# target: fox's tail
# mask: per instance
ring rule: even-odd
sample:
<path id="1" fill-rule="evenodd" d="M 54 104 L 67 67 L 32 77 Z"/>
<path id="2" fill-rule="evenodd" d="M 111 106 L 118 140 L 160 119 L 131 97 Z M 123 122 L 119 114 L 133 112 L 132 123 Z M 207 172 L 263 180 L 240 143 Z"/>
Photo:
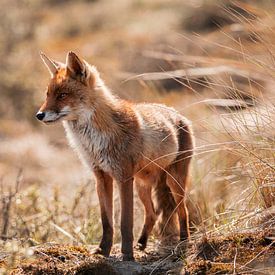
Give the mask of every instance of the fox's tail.
<path id="1" fill-rule="evenodd" d="M 157 183 L 155 187 L 154 185 L 152 196 L 155 210 L 158 217 L 155 227 L 157 233 L 161 238 L 163 240 L 169 239 L 174 237 L 178 235 L 178 222 L 175 209 L 176 208 L 176 204 L 171 192 L 170 188 L 167 186 L 166 181 L 167 176 L 166 172 L 162 172 Z"/>
<path id="2" fill-rule="evenodd" d="M 158 182 L 154 188 L 153 193 L 153 199 L 155 210 L 158 215 L 158 219 L 155 228 L 163 241 L 168 240 L 178 235 L 179 220 L 184 219 L 188 225 L 188 213 L 186 208 L 186 216 L 177 218 L 177 210 L 178 206 L 175 200 L 175 189 L 171 190 L 167 183 L 167 178 L 172 176 L 177 182 L 177 191 L 184 201 L 186 197 L 185 191 L 189 181 L 190 181 L 190 165 L 193 152 L 193 136 L 191 128 L 185 120 L 181 120 L 176 126 L 177 130 L 179 146 L 177 157 L 173 163 L 167 168 L 167 171 L 163 171 L 160 176 Z"/>

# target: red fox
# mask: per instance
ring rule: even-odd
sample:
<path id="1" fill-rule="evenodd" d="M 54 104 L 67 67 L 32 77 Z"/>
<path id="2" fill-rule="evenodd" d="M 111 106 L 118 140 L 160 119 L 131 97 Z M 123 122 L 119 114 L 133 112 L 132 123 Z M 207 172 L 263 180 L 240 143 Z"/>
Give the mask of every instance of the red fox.
<path id="1" fill-rule="evenodd" d="M 133 182 L 144 207 L 144 225 L 137 245 L 139 249 L 145 249 L 149 235 L 156 221 L 160 232 L 167 235 L 173 231 L 179 222 L 180 230 L 180 240 L 189 239 L 188 213 L 185 202 L 186 194 L 186 187 L 190 178 L 190 164 L 193 151 L 193 136 L 190 122 L 184 117 L 173 109 L 160 104 L 136 104 L 125 101 L 113 95 L 105 85 L 96 68 L 80 58 L 73 52 L 68 52 L 65 64 L 52 60 L 41 52 L 41 56 L 51 75 L 51 79 L 47 88 L 47 98 L 36 115 L 37 119 L 47 124 L 62 121 L 70 144 L 76 151 L 81 161 L 91 169 L 95 176 L 100 207 L 103 231 L 103 236 L 96 253 L 109 256 L 113 241 L 113 180 L 116 182 L 119 190 L 121 207 L 121 251 L 123 260 L 134 260 L 133 255 Z"/>

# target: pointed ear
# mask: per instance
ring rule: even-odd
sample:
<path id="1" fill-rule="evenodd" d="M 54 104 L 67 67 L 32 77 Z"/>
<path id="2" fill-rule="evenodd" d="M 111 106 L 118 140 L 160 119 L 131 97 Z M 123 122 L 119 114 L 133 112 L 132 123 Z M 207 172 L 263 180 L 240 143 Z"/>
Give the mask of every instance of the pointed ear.
<path id="1" fill-rule="evenodd" d="M 59 65 L 57 62 L 56 62 L 47 57 L 43 52 L 40 52 L 40 56 L 43 61 L 45 65 L 49 71 L 51 75 L 52 78 L 58 71 Z"/>
<path id="2" fill-rule="evenodd" d="M 80 77 L 85 77 L 86 71 L 86 67 L 85 62 L 80 59 L 74 52 L 70 51 L 71 52 L 68 52 L 66 59 L 66 65 L 68 72 L 73 78 Z"/>

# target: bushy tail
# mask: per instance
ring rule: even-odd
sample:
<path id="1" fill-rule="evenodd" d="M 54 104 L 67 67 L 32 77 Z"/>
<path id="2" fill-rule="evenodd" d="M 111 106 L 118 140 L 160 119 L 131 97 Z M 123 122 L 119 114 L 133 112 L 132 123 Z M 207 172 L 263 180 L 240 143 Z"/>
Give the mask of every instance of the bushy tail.
<path id="1" fill-rule="evenodd" d="M 167 174 L 164 170 L 160 176 L 156 185 L 153 190 L 153 199 L 155 210 L 158 215 L 158 219 L 155 228 L 157 232 L 160 236 L 163 241 L 172 239 L 176 236 L 178 236 L 179 224 L 176 210 L 177 206 L 170 188 L 168 187 L 167 182 Z M 182 120 L 176 125 L 177 129 L 179 148 L 178 152 L 177 157 L 173 163 L 167 168 L 168 176 L 171 173 L 173 177 L 177 179 L 179 185 L 181 184 L 182 196 L 186 197 L 185 195 L 185 191 L 189 181 L 190 181 L 190 176 L 189 174 L 191 158 L 193 153 L 193 134 L 188 121 Z M 188 211 L 186 219 L 188 223 Z"/>
<path id="2" fill-rule="evenodd" d="M 166 183 L 166 176 L 167 178 L 166 172 L 162 172 L 155 187 L 153 188 L 152 199 L 153 197 L 154 206 L 156 213 L 158 217 L 155 227 L 157 233 L 161 238 L 163 240 L 172 238 L 178 234 L 178 222 L 175 209 L 176 205 L 170 189 Z"/>

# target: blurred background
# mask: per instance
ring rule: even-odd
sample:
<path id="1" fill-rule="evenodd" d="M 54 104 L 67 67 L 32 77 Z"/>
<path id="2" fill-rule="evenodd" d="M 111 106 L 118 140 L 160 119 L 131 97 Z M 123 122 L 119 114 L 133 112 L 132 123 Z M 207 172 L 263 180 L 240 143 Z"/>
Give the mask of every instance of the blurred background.
<path id="1" fill-rule="evenodd" d="M 46 86 L 49 80 L 49 75 L 39 56 L 40 49 L 55 60 L 65 62 L 66 52 L 72 50 L 97 67 L 106 83 L 115 94 L 135 102 L 157 102 L 173 106 L 193 122 L 197 147 L 193 163 L 193 180 L 188 197 L 191 216 L 192 232 L 227 232 L 261 225 L 250 218 L 274 206 L 274 129 L 275 5 L 273 0 L 261 1 L 192 0 L 188 1 L 142 0 L 81 0 L 75 1 L 55 0 L 1 0 L 0 21 L 0 209 L 0 237 L 3 241 L 16 238 L 25 245 L 53 241 L 85 244 L 98 242 L 101 229 L 93 178 L 82 166 L 72 150 L 68 147 L 62 125 L 45 126 L 38 122 L 34 116 L 44 99 Z M 143 219 L 141 206 L 136 211 L 135 235 L 139 231 Z M 117 195 L 115 201 L 116 208 L 115 216 L 119 216 Z"/>

